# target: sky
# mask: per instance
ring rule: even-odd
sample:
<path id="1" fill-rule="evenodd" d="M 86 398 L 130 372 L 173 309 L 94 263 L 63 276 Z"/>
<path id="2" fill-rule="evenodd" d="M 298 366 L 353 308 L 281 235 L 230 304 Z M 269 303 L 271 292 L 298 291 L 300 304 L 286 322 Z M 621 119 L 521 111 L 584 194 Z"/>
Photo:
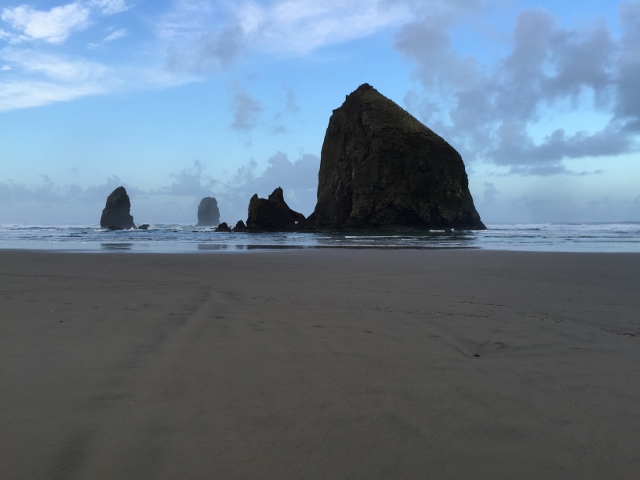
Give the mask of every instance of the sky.
<path id="1" fill-rule="evenodd" d="M 225 222 L 246 220 L 249 198 L 255 193 L 264 198 L 280 185 L 291 208 L 309 216 L 315 205 L 321 147 L 331 114 L 357 86 L 367 82 L 443 137 L 462 154 L 476 207 L 485 223 L 640 221 L 640 1 L 582 0 L 80 0 L 2 1 L 0 8 L 0 224 L 98 224 L 108 194 L 121 184 L 129 191 L 135 223 L 196 223 L 198 202 L 205 196 L 215 196 Z"/>

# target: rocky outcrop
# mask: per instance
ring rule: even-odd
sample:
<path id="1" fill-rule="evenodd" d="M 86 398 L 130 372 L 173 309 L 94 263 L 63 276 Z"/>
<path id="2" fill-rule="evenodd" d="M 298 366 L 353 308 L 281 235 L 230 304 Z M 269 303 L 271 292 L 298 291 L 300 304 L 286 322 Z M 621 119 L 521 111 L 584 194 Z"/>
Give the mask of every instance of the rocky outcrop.
<path id="1" fill-rule="evenodd" d="M 226 222 L 222 222 L 217 226 L 215 231 L 218 232 L 231 232 L 231 230 L 227 223 Z"/>
<path id="2" fill-rule="evenodd" d="M 125 188 L 121 186 L 113 191 L 107 198 L 106 205 L 102 212 L 100 223 L 100 227 L 115 230 L 119 230 L 135 228 L 133 218 L 130 214 L 130 200 Z"/>
<path id="3" fill-rule="evenodd" d="M 243 232 L 247 231 L 247 227 L 243 220 L 239 220 L 233 229 L 234 232 Z"/>
<path id="4" fill-rule="evenodd" d="M 198 217 L 198 222 L 196 226 L 217 226 L 220 222 L 220 212 L 217 204 L 217 200 L 213 197 L 204 197 L 201 201 L 198 207 L 197 215 Z"/>
<path id="5" fill-rule="evenodd" d="M 274 191 L 267 199 L 259 198 L 256 194 L 251 198 L 248 209 L 247 229 L 251 231 L 282 231 L 297 230 L 301 224 L 305 221 L 305 217 L 300 213 L 293 211 L 285 202 L 282 188 L 278 187 Z"/>
<path id="6" fill-rule="evenodd" d="M 434 228 L 485 229 L 474 206 L 463 161 L 459 153 L 444 140 L 392 101 L 382 95 L 367 83 L 347 96 L 342 106 L 332 112 L 322 147 L 316 208 L 309 220 L 319 229 L 347 228 L 407 228 L 430 229 Z"/>

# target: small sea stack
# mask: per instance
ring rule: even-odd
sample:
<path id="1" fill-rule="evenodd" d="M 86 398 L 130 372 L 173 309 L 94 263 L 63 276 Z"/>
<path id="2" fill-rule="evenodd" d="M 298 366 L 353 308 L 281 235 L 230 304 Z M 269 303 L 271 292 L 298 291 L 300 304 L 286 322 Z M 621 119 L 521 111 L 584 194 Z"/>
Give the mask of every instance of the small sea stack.
<path id="1" fill-rule="evenodd" d="M 133 218 L 130 214 L 130 210 L 131 206 L 129 197 L 124 187 L 120 186 L 113 191 L 108 197 L 106 201 L 106 205 L 102 212 L 100 223 L 100 227 L 115 230 L 122 230 L 136 228 L 134 223 Z"/>
<path id="2" fill-rule="evenodd" d="M 216 197 L 204 197 L 200 203 L 197 212 L 198 222 L 196 226 L 217 226 L 220 222 L 220 213 L 217 202 Z"/>
<path id="3" fill-rule="evenodd" d="M 243 220 L 239 220 L 233 229 L 234 232 L 243 232 L 247 231 L 247 227 Z"/>
<path id="4" fill-rule="evenodd" d="M 290 231 L 297 230 L 305 221 L 305 216 L 291 209 L 284 200 L 284 194 L 282 188 L 277 187 L 267 199 L 261 198 L 256 194 L 251 198 L 248 209 L 248 217 L 246 226 L 249 231 Z"/>

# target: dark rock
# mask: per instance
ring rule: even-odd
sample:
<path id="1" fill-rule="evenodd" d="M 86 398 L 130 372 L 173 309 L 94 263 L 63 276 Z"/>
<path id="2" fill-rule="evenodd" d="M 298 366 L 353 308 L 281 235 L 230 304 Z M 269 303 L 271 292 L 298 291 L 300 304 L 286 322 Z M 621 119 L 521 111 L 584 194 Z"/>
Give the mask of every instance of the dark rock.
<path id="1" fill-rule="evenodd" d="M 226 222 L 222 222 L 217 226 L 215 231 L 218 232 L 231 232 L 231 230 L 227 223 Z"/>
<path id="2" fill-rule="evenodd" d="M 247 227 L 245 223 L 241 220 L 239 220 L 233 229 L 233 231 L 238 232 L 242 232 L 247 231 Z"/>
<path id="3" fill-rule="evenodd" d="M 121 186 L 113 191 L 107 198 L 106 205 L 102 212 L 100 223 L 100 227 L 114 230 L 118 230 L 135 228 L 133 218 L 130 214 L 130 200 L 125 188 Z"/>
<path id="4" fill-rule="evenodd" d="M 198 207 L 198 222 L 196 226 L 214 226 L 220 224 L 220 212 L 217 204 L 217 200 L 213 197 L 204 197 L 201 201 Z"/>
<path id="5" fill-rule="evenodd" d="M 348 96 L 341 107 L 333 111 L 325 136 L 321 154 L 317 206 L 309 220 L 319 229 L 433 228 L 486 229 L 476 210 L 470 193 L 464 164 L 459 153 L 444 140 L 392 101 L 383 96 L 368 84 L 364 84 Z"/>
<path id="6" fill-rule="evenodd" d="M 147 230 L 150 226 L 149 224 L 141 224 L 143 225 L 139 225 L 138 228 L 139 229 L 143 230 Z"/>
<path id="7" fill-rule="evenodd" d="M 305 217 L 300 213 L 296 212 L 289 208 L 284 199 L 282 188 L 278 187 L 274 191 L 267 199 L 259 198 L 256 194 L 251 198 L 248 209 L 247 229 L 255 231 L 282 231 L 297 230 L 301 224 L 305 222 Z"/>

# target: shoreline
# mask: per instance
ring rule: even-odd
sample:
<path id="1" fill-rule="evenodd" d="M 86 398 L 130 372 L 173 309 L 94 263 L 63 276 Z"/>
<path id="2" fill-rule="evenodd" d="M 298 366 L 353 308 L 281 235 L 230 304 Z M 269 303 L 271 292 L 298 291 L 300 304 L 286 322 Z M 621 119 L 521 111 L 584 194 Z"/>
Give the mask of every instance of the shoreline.
<path id="1" fill-rule="evenodd" d="M 145 253 L 177 253 L 223 251 L 272 250 L 286 248 L 296 249 L 333 248 L 434 249 L 453 249 L 466 248 L 501 251 L 640 253 L 640 223 L 617 224 L 555 224 L 497 225 L 483 231 L 450 232 L 436 232 L 411 235 L 394 234 L 390 235 L 371 232 L 351 235 L 339 234 L 272 234 L 230 233 L 214 232 L 183 225 L 161 225 L 149 231 L 96 231 L 95 228 L 66 226 L 58 228 L 50 226 L 0 228 L 0 249 L 11 250 L 59 250 L 85 252 L 97 252 L 112 250 Z"/>
<path id="2" fill-rule="evenodd" d="M 295 245 L 223 245 L 211 244 L 197 250 L 176 251 L 172 250 L 161 251 L 151 250 L 133 250 L 125 248 L 101 249 L 43 248 L 4 248 L 0 246 L 0 254 L 21 253 L 87 255 L 115 255 L 124 254 L 128 256 L 139 256 L 158 255 L 162 256 L 199 255 L 214 255 L 218 253 L 235 253 L 240 254 L 249 252 L 256 253 L 270 253 L 295 251 L 299 252 L 328 251 L 401 252 L 405 251 L 422 252 L 450 252 L 460 251 L 483 252 L 517 254 L 564 255 L 617 255 L 640 256 L 640 252 L 630 251 L 544 250 L 528 250 L 457 246 L 453 247 L 388 246 L 333 246 L 321 245 L 317 246 Z"/>
<path id="3" fill-rule="evenodd" d="M 0 402 L 0 469 L 11 478 L 447 478 L 637 478 L 640 474 L 640 412 L 640 325 L 637 287 L 640 283 L 640 254 L 525 252 L 467 249 L 387 250 L 324 248 L 250 252 L 246 255 L 0 250 L 0 381 L 4 387 Z"/>
<path id="4" fill-rule="evenodd" d="M 203 255 L 201 256 L 220 254 L 268 253 L 294 251 L 369 251 L 373 252 L 380 251 L 392 252 L 413 251 L 417 252 L 464 251 L 523 254 L 598 255 L 619 255 L 640 256 L 640 251 L 621 250 L 555 249 L 550 248 L 546 249 L 498 248 L 479 246 L 453 246 L 449 247 L 435 246 L 368 246 L 346 245 L 335 246 L 331 245 L 260 245 L 252 244 L 242 245 L 220 244 L 194 244 L 195 249 L 180 249 L 158 248 L 146 250 L 131 246 L 126 242 L 121 243 L 113 242 L 92 248 L 78 249 L 73 247 L 59 248 L 48 248 L 0 247 L 0 254 L 13 252 L 20 253 L 60 254 L 83 255 L 108 255 L 113 254 L 134 255 Z"/>

